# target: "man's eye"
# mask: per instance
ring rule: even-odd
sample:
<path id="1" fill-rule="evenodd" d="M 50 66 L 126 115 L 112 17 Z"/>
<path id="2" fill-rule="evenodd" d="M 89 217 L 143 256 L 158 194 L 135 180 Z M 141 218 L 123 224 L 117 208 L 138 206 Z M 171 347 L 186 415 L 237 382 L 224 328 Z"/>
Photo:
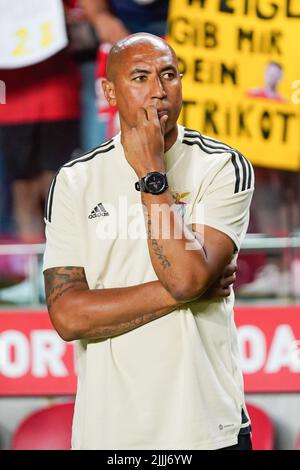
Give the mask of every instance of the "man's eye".
<path id="1" fill-rule="evenodd" d="M 165 78 L 169 80 L 171 80 L 175 78 L 175 73 L 173 72 L 167 72 L 163 74 L 163 78 Z"/>
<path id="2" fill-rule="evenodd" d="M 147 77 L 145 76 L 147 75 L 139 75 L 141 76 L 134 77 L 133 80 L 136 81 L 140 82 L 141 81 L 145 81 Z"/>

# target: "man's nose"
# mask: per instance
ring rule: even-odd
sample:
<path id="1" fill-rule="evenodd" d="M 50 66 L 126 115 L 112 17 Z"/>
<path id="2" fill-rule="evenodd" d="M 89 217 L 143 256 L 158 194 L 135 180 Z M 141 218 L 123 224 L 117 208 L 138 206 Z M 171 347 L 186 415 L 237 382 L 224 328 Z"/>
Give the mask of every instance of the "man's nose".
<path id="1" fill-rule="evenodd" d="M 165 98 L 167 95 L 160 77 L 156 77 L 153 79 L 151 91 L 152 98 L 156 98 L 161 99 Z"/>

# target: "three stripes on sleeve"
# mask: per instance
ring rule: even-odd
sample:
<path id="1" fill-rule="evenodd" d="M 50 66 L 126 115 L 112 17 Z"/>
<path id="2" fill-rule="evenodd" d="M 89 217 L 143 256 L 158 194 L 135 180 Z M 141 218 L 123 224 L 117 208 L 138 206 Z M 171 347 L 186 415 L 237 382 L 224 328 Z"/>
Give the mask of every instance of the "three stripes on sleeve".
<path id="1" fill-rule="evenodd" d="M 225 152 L 231 154 L 231 160 L 235 173 L 235 181 L 234 194 L 251 188 L 254 178 L 252 165 L 249 162 L 241 153 L 227 145 L 215 139 L 203 135 L 196 131 L 186 128 L 185 127 L 184 137 L 182 141 L 184 144 L 192 146 L 197 145 L 201 150 L 207 154 L 220 154 Z"/>

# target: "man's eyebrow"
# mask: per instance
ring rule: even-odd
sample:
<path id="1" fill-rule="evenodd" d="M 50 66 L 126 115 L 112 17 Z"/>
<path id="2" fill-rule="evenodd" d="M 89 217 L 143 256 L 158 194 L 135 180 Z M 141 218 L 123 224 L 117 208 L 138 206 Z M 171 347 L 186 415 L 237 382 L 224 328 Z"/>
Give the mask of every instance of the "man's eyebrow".
<path id="1" fill-rule="evenodd" d="M 163 67 L 160 71 L 160 72 L 164 72 L 168 70 L 172 70 L 173 72 L 177 72 L 177 68 L 174 66 L 170 64 L 171 65 L 167 65 Z"/>
<path id="2" fill-rule="evenodd" d="M 148 69 L 138 68 L 139 67 L 135 68 L 130 72 L 130 76 L 133 75 L 137 74 L 138 73 L 150 74 L 151 73 Z"/>
<path id="3" fill-rule="evenodd" d="M 130 72 L 130 76 L 140 73 L 146 74 L 150 74 L 151 72 L 150 70 L 142 68 L 136 67 Z M 166 71 L 171 70 L 176 73 L 177 73 L 177 68 L 174 66 L 170 64 L 171 65 L 167 65 L 160 69 L 160 73 L 162 73 Z"/>

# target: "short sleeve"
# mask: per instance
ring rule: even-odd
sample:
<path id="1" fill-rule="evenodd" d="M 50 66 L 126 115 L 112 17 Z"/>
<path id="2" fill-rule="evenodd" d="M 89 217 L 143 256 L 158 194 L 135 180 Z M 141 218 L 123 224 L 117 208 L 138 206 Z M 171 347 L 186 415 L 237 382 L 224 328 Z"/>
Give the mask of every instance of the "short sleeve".
<path id="1" fill-rule="evenodd" d="M 251 163 L 244 156 L 237 152 L 223 154 L 222 156 L 218 155 L 218 160 L 214 174 L 211 179 L 210 183 L 198 199 L 193 209 L 191 219 L 192 223 L 210 226 L 228 235 L 233 241 L 238 251 L 246 233 L 249 221 L 249 211 L 254 189 L 254 172 Z"/>
<path id="2" fill-rule="evenodd" d="M 78 233 L 79 233 L 76 213 L 74 209 L 75 205 L 75 192 L 72 188 L 65 171 L 71 171 L 62 169 L 54 178 L 50 187 L 45 207 L 46 241 L 46 247 L 44 257 L 43 270 L 53 267 L 66 266 L 82 266 Z"/>

